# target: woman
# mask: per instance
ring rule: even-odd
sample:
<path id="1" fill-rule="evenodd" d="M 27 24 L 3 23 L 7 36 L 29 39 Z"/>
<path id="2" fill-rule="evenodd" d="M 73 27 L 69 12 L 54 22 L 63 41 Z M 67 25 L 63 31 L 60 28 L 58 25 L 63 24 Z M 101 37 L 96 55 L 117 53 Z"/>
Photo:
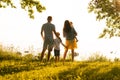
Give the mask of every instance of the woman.
<path id="1" fill-rule="evenodd" d="M 74 49 L 77 48 L 77 45 L 75 37 L 77 36 L 77 32 L 75 30 L 71 25 L 69 21 L 70 20 L 65 20 L 63 30 L 63 37 L 67 38 L 66 39 L 66 44 L 67 48 L 65 48 L 64 56 L 63 57 L 63 61 L 65 61 L 66 55 L 68 51 L 68 49 L 71 49 L 72 57 L 72 61 L 74 61 Z"/>

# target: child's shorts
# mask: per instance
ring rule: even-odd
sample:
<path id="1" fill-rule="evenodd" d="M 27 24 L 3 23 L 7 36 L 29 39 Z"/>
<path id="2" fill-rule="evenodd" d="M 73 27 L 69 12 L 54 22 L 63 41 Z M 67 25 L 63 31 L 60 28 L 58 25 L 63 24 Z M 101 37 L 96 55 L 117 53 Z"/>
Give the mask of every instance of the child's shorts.
<path id="1" fill-rule="evenodd" d="M 54 49 L 54 56 L 60 56 L 60 50 L 58 50 Z"/>

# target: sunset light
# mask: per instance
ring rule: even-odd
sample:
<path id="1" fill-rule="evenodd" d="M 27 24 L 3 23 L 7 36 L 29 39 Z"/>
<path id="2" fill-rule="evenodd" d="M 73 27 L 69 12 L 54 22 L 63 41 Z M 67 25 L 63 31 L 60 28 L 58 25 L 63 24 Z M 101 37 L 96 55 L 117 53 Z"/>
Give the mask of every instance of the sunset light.
<path id="1" fill-rule="evenodd" d="M 98 52 L 99 52 L 103 53 L 111 58 L 111 56 L 117 57 L 119 56 L 117 56 L 120 51 L 120 49 L 119 51 L 120 45 L 117 45 L 120 43 L 120 39 L 119 38 L 103 39 L 98 39 L 99 35 L 102 31 L 105 26 L 105 22 L 103 21 L 96 21 L 96 17 L 95 14 L 91 13 L 88 13 L 87 6 L 88 8 L 88 2 L 91 0 L 82 0 L 84 1 L 78 0 L 74 0 L 76 1 L 70 0 L 41 0 L 42 6 L 43 4 L 46 8 L 46 10 L 41 13 L 39 13 L 35 12 L 35 19 L 30 19 L 25 11 L 18 8 L 16 9 L 7 8 L 5 9 L 0 8 L 0 43 L 4 46 L 8 46 L 12 45 L 16 48 L 18 48 L 17 52 L 18 51 L 23 52 L 31 47 L 33 48 L 33 54 L 37 55 L 37 53 L 40 53 L 42 48 L 43 42 L 43 41 L 40 34 L 41 27 L 43 23 L 47 22 L 47 16 L 49 16 L 49 15 L 53 17 L 53 19 L 52 23 L 55 24 L 56 28 L 56 31 L 59 31 L 61 35 L 60 36 L 64 42 L 63 34 L 62 33 L 63 25 L 65 20 L 69 20 L 72 21 L 75 28 L 78 34 L 77 39 L 78 37 L 78 47 L 75 51 L 79 53 L 79 57 L 78 55 L 77 59 L 85 59 L 93 53 Z M 61 45 L 61 54 L 63 54 L 64 49 Z M 114 54 L 110 54 L 111 50 Z"/>

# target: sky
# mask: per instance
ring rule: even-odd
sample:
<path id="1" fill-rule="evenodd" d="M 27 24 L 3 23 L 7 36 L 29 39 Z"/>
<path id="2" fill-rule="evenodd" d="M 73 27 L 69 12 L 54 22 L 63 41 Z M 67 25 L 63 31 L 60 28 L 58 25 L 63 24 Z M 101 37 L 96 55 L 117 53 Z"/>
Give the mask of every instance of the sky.
<path id="1" fill-rule="evenodd" d="M 119 38 L 105 39 L 98 39 L 99 34 L 100 34 L 105 26 L 105 22 L 103 21 L 96 21 L 96 19 L 95 14 L 91 13 L 88 13 L 87 7 L 90 0 L 82 0 L 84 1 L 78 0 L 41 0 L 41 4 L 45 6 L 46 8 L 46 10 L 41 13 L 39 13 L 35 12 L 35 18 L 34 20 L 29 18 L 28 13 L 23 10 L 19 8 L 18 0 L 14 0 L 17 2 L 15 3 L 18 7 L 17 9 L 13 9 L 9 8 L 5 9 L 0 9 L 0 43 L 8 46 L 12 44 L 16 47 L 20 47 L 19 48 L 20 51 L 27 50 L 29 47 L 30 46 L 34 47 L 34 49 L 40 52 L 41 51 L 43 42 L 40 33 L 42 24 L 47 22 L 47 16 L 49 16 L 49 15 L 53 17 L 53 19 L 52 23 L 55 24 L 56 30 L 57 32 L 58 30 L 61 34 L 60 36 L 62 39 L 64 43 L 65 39 L 64 37 L 63 39 L 62 33 L 63 25 L 65 20 L 69 20 L 73 22 L 74 27 L 76 30 L 78 34 L 77 38 L 79 39 L 78 44 L 77 42 L 78 47 L 75 51 L 79 53 L 79 59 L 84 59 L 91 55 L 93 53 L 99 52 L 104 54 L 111 58 L 116 57 L 120 57 L 119 53 L 120 51 L 120 45 L 117 45 L 120 43 L 120 39 Z M 64 50 L 62 46 L 61 45 L 62 52 L 62 54 Z M 113 51 L 113 52 L 111 55 L 110 52 Z"/>

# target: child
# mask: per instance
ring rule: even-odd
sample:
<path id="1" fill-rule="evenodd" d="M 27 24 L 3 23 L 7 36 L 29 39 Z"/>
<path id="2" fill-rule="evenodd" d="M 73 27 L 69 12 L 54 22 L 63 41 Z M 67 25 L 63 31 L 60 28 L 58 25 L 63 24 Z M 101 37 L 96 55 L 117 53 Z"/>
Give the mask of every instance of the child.
<path id="1" fill-rule="evenodd" d="M 70 23 L 71 27 L 73 27 L 73 23 L 71 21 Z M 75 34 L 76 43 L 77 41 L 78 43 L 78 40 Z"/>
<path id="2" fill-rule="evenodd" d="M 60 43 L 66 48 L 67 48 L 62 42 L 61 38 L 59 36 L 61 35 L 59 34 L 61 33 L 57 32 L 57 36 L 60 38 L 55 37 L 57 38 L 55 39 L 54 40 L 54 50 L 55 62 L 59 61 L 60 57 Z"/>

